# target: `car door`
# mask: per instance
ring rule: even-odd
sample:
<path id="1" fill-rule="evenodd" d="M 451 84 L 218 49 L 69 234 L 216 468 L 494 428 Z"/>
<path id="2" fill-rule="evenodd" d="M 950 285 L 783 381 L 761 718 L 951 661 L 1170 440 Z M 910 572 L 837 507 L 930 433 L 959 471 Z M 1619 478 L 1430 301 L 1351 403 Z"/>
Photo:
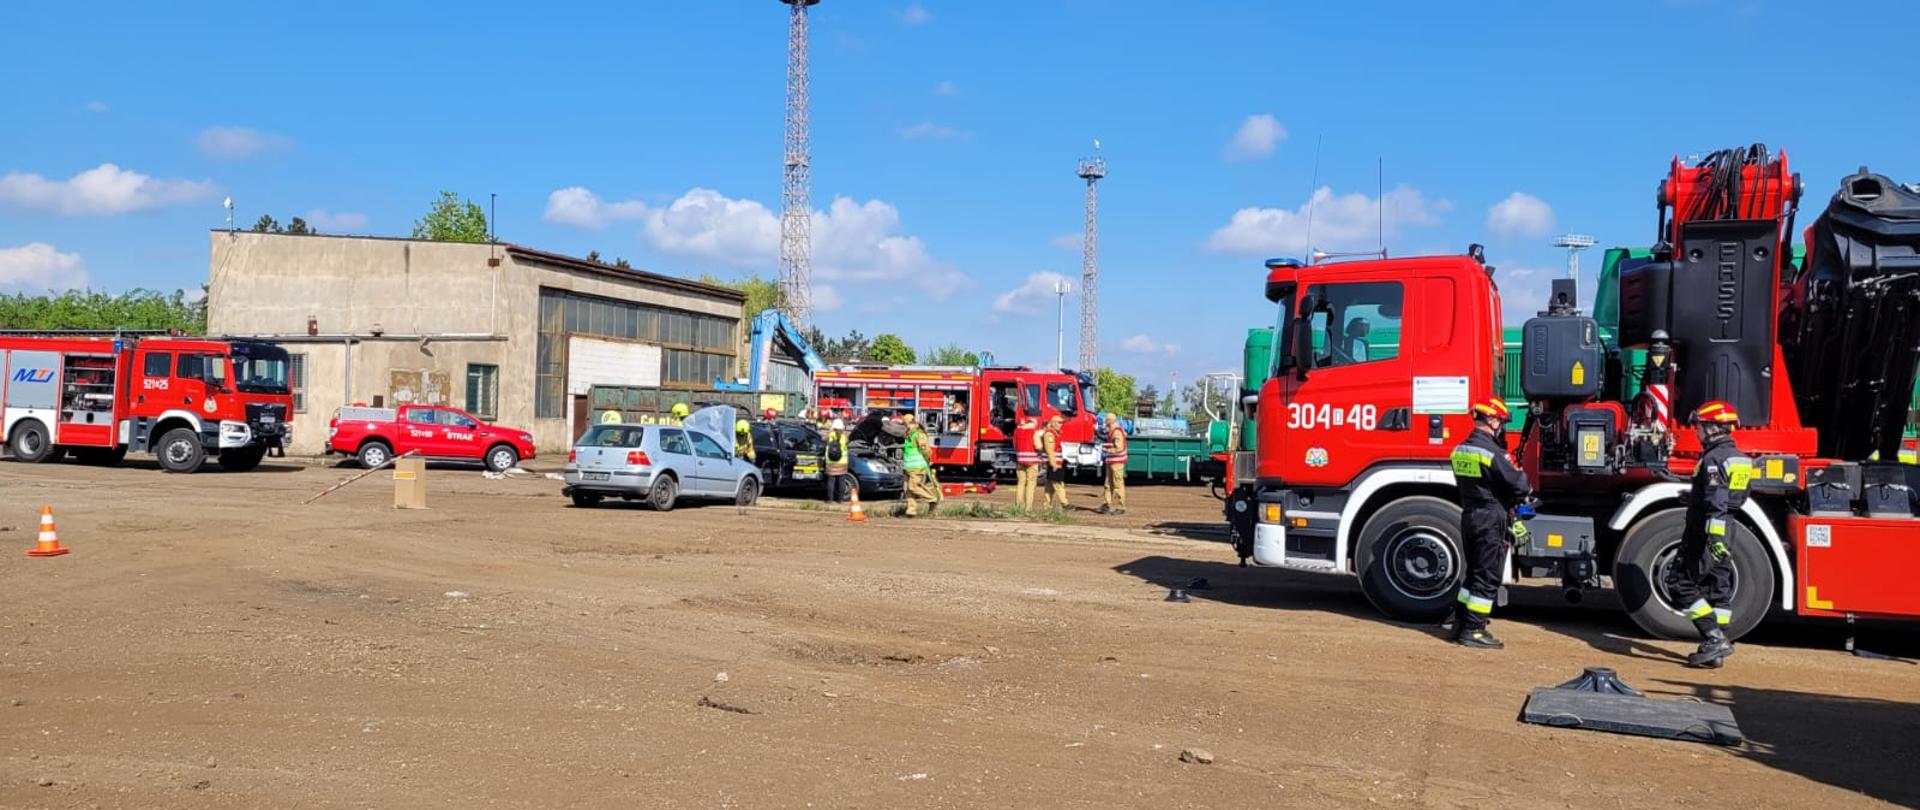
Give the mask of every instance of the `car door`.
<path id="1" fill-rule="evenodd" d="M 713 497 L 732 495 L 734 475 L 730 452 L 709 435 L 695 431 L 689 431 L 688 436 L 692 443 L 696 460 L 696 474 L 699 487 L 697 494 Z"/>
<path id="2" fill-rule="evenodd" d="M 683 490 L 692 490 L 698 486 L 698 460 L 694 453 L 687 431 L 679 428 L 659 428 L 658 444 L 661 452 L 658 463 L 664 471 L 670 471 L 679 482 Z"/>
<path id="3" fill-rule="evenodd" d="M 437 410 L 432 408 L 415 406 L 405 410 L 397 426 L 399 446 L 394 448 L 398 454 L 416 450 L 420 455 L 437 458 L 448 457 L 444 451 Z"/>
<path id="4" fill-rule="evenodd" d="M 437 419 L 439 423 L 441 440 L 447 452 L 460 458 L 471 459 L 481 459 L 485 449 L 479 435 L 480 425 L 478 421 L 469 415 L 455 409 L 436 409 L 438 413 Z"/>
<path id="5" fill-rule="evenodd" d="M 793 456 L 790 477 L 795 481 L 813 482 L 823 480 L 824 441 L 816 431 L 805 426 L 784 424 L 777 427 L 783 451 Z"/>

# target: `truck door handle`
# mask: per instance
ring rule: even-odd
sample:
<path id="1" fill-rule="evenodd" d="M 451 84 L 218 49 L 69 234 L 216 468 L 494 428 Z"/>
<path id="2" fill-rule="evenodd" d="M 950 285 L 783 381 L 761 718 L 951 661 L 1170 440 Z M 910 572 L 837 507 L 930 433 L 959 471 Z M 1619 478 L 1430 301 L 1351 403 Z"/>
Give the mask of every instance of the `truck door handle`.
<path id="1" fill-rule="evenodd" d="M 1379 421 L 1377 429 L 1384 431 L 1406 431 L 1410 429 L 1411 419 L 1411 412 L 1409 407 L 1399 407 L 1388 410 Z"/>

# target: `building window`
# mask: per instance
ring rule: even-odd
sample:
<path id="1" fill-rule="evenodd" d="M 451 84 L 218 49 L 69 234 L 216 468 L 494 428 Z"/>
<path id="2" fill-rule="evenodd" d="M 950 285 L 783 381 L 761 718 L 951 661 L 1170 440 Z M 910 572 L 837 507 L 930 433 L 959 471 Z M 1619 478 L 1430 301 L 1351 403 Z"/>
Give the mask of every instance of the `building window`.
<path id="1" fill-rule="evenodd" d="M 737 352 L 735 337 L 738 319 L 583 295 L 544 287 L 540 290 L 536 352 L 535 417 L 540 418 L 565 417 L 567 336 L 574 334 L 640 341 L 663 346 L 660 378 L 665 385 L 706 387 L 731 374 Z"/>
<path id="2" fill-rule="evenodd" d="M 307 413 L 307 384 L 306 365 L 307 355 L 303 353 L 290 353 L 288 372 L 295 413 Z"/>
<path id="3" fill-rule="evenodd" d="M 491 421 L 497 419 L 497 392 L 498 366 L 483 364 L 468 364 L 466 382 L 466 411 L 485 420 Z"/>

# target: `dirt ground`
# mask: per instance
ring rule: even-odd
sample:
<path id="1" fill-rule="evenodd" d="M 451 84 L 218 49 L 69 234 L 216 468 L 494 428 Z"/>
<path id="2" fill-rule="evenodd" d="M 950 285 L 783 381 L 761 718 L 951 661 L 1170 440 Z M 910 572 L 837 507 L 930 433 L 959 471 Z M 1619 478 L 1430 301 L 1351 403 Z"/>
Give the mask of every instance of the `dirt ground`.
<path id="1" fill-rule="evenodd" d="M 1568 606 L 1550 589 L 1527 590 L 1495 619 L 1507 651 L 1471 652 L 1375 615 L 1352 580 L 1237 568 L 1204 488 L 1134 486 L 1129 516 L 1081 515 L 1072 526 L 886 519 L 855 527 L 837 513 L 790 506 L 571 509 L 549 479 L 486 480 L 475 471 L 432 470 L 429 511 L 392 511 L 390 482 L 378 475 L 306 507 L 299 502 L 350 471 L 287 464 L 247 474 L 166 475 L 150 468 L 0 465 L 0 807 L 1086 807 L 1839 808 L 1920 804 L 1920 666 L 1845 656 L 1837 626 L 1773 625 L 1745 643 L 1725 671 L 1683 669 L 1684 643 L 1647 641 L 1605 603 Z M 1615 667 L 1629 683 L 1660 696 L 1686 695 L 1730 705 L 1751 741 L 1732 749 L 1519 724 L 1515 719 L 1529 689 L 1566 680 L 1592 664 Z M 69 556 L 29 560 L 40 505 L 52 503 Z M 1912 626 L 1868 627 L 1863 643 L 1911 658 L 1920 648 Z M 1205 577 L 1190 603 L 1165 602 L 1169 587 Z M 1212 764 L 1182 763 L 1183 749 L 1210 751 Z"/>

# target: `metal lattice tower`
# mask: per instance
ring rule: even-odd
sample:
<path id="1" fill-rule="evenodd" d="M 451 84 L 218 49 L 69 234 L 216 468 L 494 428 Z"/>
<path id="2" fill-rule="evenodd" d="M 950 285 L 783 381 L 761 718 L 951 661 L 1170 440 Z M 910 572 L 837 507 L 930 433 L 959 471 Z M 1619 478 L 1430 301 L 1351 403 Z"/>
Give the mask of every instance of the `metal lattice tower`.
<path id="1" fill-rule="evenodd" d="M 1568 251 L 1568 278 L 1579 279 L 1579 252 L 1597 244 L 1597 240 L 1591 235 L 1572 233 L 1567 233 L 1554 237 L 1551 244 L 1555 247 L 1563 248 Z"/>
<path id="2" fill-rule="evenodd" d="M 1086 181 L 1083 247 L 1083 268 L 1081 298 L 1081 320 L 1079 370 L 1091 372 L 1097 367 L 1097 182 L 1107 174 L 1106 162 L 1098 155 L 1099 143 L 1095 140 L 1096 156 L 1078 161 L 1077 175 Z"/>
<path id="3" fill-rule="evenodd" d="M 810 149 L 808 45 L 808 8 L 821 0 L 779 0 L 790 7 L 786 93 L 779 283 L 785 314 L 803 331 L 811 326 L 810 245 Z"/>

